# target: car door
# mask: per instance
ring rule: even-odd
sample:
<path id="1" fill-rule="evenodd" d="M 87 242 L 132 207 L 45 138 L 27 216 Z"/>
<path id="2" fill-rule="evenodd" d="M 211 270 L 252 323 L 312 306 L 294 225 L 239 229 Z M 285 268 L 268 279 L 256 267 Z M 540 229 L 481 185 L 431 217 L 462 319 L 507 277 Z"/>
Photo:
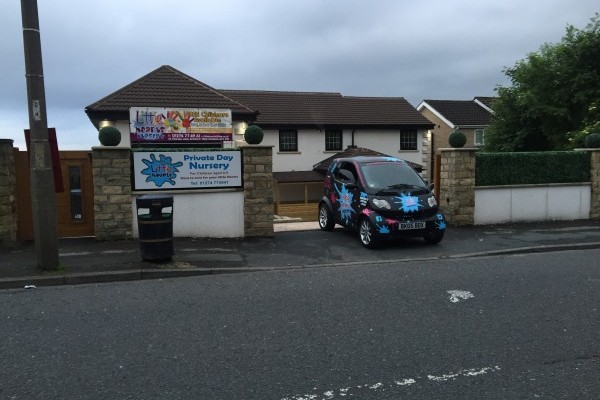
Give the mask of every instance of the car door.
<path id="1" fill-rule="evenodd" d="M 336 223 L 346 226 L 353 226 L 356 222 L 359 203 L 356 169 L 353 164 L 348 162 L 340 162 L 333 173 L 333 182 L 331 194 L 331 199 L 334 217 Z"/>

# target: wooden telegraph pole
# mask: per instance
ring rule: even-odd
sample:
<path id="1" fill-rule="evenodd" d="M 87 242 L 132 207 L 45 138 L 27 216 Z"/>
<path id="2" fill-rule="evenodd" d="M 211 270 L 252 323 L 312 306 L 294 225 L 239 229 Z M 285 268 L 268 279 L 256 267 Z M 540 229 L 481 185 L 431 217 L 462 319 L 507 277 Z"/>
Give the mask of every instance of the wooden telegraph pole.
<path id="1" fill-rule="evenodd" d="M 44 270 L 57 270 L 59 266 L 55 192 L 50 148 L 48 134 L 45 94 L 37 0 L 21 0 L 21 4 L 25 61 L 30 131 L 30 143 L 29 148 L 32 214 L 34 236 L 38 267 Z"/>

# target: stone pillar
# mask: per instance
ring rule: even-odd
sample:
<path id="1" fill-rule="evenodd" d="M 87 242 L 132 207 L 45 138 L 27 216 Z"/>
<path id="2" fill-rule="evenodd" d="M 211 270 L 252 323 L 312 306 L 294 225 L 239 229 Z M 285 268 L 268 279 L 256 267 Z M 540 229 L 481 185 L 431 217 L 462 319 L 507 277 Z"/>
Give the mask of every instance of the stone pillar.
<path id="1" fill-rule="evenodd" d="M 440 204 L 450 225 L 457 226 L 474 225 L 475 193 L 475 158 L 476 148 L 469 148 L 449 149 L 440 149 L 441 155 L 440 186 Z"/>
<path id="2" fill-rule="evenodd" d="M 273 190 L 272 163 L 272 146 L 246 146 L 242 147 L 244 191 L 244 233 L 245 237 L 274 237 L 274 232 L 273 223 L 274 213 Z"/>
<path id="3" fill-rule="evenodd" d="M 13 140 L 7 139 L 0 139 L 0 247 L 8 247 L 16 245 L 17 239 L 17 215 L 16 192 L 16 177 Z"/>
<path id="4" fill-rule="evenodd" d="M 133 215 L 132 211 L 130 149 L 113 147 L 92 147 L 92 163 L 94 187 L 94 216 L 95 236 L 96 240 L 118 240 L 129 239 L 133 237 L 132 227 Z"/>
<path id="5" fill-rule="evenodd" d="M 590 155 L 590 164 L 591 172 L 590 176 L 591 182 L 591 194 L 590 215 L 590 219 L 600 219 L 600 149 L 594 150 L 589 149 Z"/>

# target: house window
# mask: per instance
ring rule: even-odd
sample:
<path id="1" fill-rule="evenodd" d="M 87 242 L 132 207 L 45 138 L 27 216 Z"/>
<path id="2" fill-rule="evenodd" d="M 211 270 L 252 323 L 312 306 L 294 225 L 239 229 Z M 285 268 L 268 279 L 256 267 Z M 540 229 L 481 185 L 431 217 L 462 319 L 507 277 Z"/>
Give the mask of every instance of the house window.
<path id="1" fill-rule="evenodd" d="M 325 151 L 342 151 L 342 130 L 326 130 L 325 135 Z"/>
<path id="2" fill-rule="evenodd" d="M 417 150 L 417 130 L 402 130 L 400 133 L 400 150 Z"/>
<path id="3" fill-rule="evenodd" d="M 474 142 L 475 146 L 482 146 L 484 145 L 484 141 L 485 131 L 484 129 L 476 129 L 474 135 Z"/>
<path id="4" fill-rule="evenodd" d="M 298 135 L 296 130 L 279 130 L 279 152 L 298 152 Z"/>

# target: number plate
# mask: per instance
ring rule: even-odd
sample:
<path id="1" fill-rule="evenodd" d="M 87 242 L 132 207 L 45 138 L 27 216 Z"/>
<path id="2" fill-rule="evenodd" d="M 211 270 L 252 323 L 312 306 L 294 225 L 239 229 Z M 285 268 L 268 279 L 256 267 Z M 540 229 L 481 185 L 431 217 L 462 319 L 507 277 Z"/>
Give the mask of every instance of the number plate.
<path id="1" fill-rule="evenodd" d="M 426 227 L 426 223 L 423 221 L 412 221 L 408 222 L 400 222 L 399 226 L 399 230 L 423 229 Z"/>

